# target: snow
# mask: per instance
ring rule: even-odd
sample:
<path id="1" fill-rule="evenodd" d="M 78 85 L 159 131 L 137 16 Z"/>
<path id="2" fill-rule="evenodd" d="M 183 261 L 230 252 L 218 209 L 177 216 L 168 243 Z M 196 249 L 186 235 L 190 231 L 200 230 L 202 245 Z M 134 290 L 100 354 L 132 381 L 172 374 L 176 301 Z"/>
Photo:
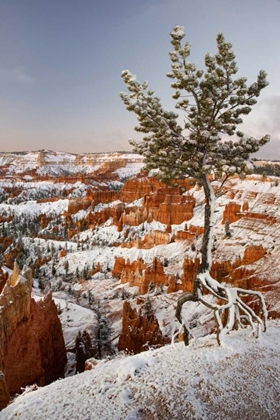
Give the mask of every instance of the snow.
<path id="1" fill-rule="evenodd" d="M 272 394 L 274 385 L 279 387 L 279 325 L 271 323 L 267 332 L 258 341 L 249 337 L 249 329 L 223 337 L 223 348 L 217 348 L 216 335 L 200 338 L 217 329 L 211 311 L 191 301 L 182 311 L 182 317 L 188 321 L 193 339 L 188 349 L 176 344 L 174 350 L 168 346 L 160 350 L 126 358 L 119 357 L 111 361 L 101 361 L 93 371 L 65 380 L 18 398 L 10 407 L 0 414 L 0 419 L 17 418 L 30 420 L 55 418 L 78 419 L 182 419 L 189 418 L 206 419 L 217 418 L 217 411 L 222 410 L 220 418 L 249 418 L 244 401 L 249 400 L 253 418 L 279 418 L 279 408 L 277 395 Z M 53 285 L 62 278 L 66 291 L 69 284 L 75 293 L 75 299 L 66 293 L 56 292 L 52 293 L 61 310 L 60 318 L 62 322 L 67 349 L 73 350 L 74 341 L 79 330 L 91 330 L 94 323 L 94 314 L 89 308 L 83 307 L 88 299 L 82 296 L 90 291 L 101 300 L 109 311 L 116 337 L 121 331 L 121 290 L 125 289 L 132 296 L 138 293 L 137 285 L 133 288 L 113 278 L 107 268 L 112 268 L 116 257 L 122 257 L 131 263 L 141 257 L 149 267 L 154 258 L 168 259 L 170 263 L 163 269 L 168 275 L 182 272 L 182 263 L 185 257 L 193 258 L 199 255 L 201 236 L 193 239 L 197 251 L 190 250 L 190 241 L 177 241 L 147 249 L 125 247 L 129 241 L 153 231 L 166 231 L 166 225 L 155 221 L 137 226 L 125 225 L 121 233 L 109 218 L 106 223 L 93 230 L 86 230 L 75 236 L 67 244 L 67 256 L 57 258 L 57 279 L 52 279 Z M 253 220 L 249 213 L 267 213 L 278 219 L 280 215 L 280 189 L 273 182 L 273 178 L 262 183 L 259 176 L 253 176 L 242 181 L 235 177 L 229 180 L 231 197 L 227 193 L 217 199 L 216 223 L 213 234 L 217 239 L 217 250 L 212 253 L 215 261 L 229 261 L 233 263 L 243 257 L 246 246 L 250 244 L 262 244 L 269 252 L 258 261 L 246 266 L 247 270 L 257 273 L 258 278 L 266 280 L 264 291 L 270 303 L 269 311 L 279 311 L 280 298 L 269 283 L 279 281 L 279 250 L 280 232 L 273 223 L 261 219 Z M 139 173 L 142 164 L 136 155 L 122 154 L 83 155 L 78 166 L 74 164 L 73 158 L 59 153 L 48 158 L 47 164 L 37 169 L 37 173 L 52 174 L 74 173 L 82 170 L 87 173 L 101 169 L 103 164 L 118 159 L 127 159 L 126 166 L 115 171 L 121 180 Z M 62 188 L 72 191 L 70 196 L 82 196 L 89 186 L 79 181 L 74 184 L 51 181 L 33 182 L 32 177 L 26 174 L 23 181 L 1 180 L 1 187 L 24 188 L 28 200 L 36 191 L 60 195 Z M 68 207 L 68 200 L 45 203 L 37 203 L 34 198 L 24 204 L 0 204 L 0 215 L 37 216 L 44 213 L 50 216 L 61 216 Z M 180 326 L 174 316 L 176 301 L 181 292 L 172 294 L 150 295 L 157 319 L 163 334 L 171 337 Z M 172 225 L 170 237 L 193 226 L 203 226 L 204 196 L 201 188 L 196 186 L 185 194 L 193 194 L 196 201 L 193 218 L 179 225 Z M 232 238 L 224 238 L 224 227 L 221 222 L 224 209 L 230 199 L 239 204 L 248 203 L 249 209 L 241 219 L 231 224 Z M 70 273 L 74 274 L 77 266 L 81 271 L 86 263 L 90 267 L 100 262 L 103 273 L 97 273 L 87 281 L 66 282 L 65 263 L 68 259 Z M 28 163 L 11 166 L 10 173 L 20 172 L 37 167 L 37 153 L 28 155 Z M 45 253 L 46 243 L 54 244 L 57 252 L 59 245 L 66 248 L 65 242 L 40 239 L 40 245 Z M 33 245 L 30 239 L 23 237 L 24 246 L 32 248 L 33 260 L 39 241 L 35 237 Z M 120 201 L 96 205 L 95 211 L 119 205 Z M 143 207 L 143 198 L 128 204 L 124 203 L 124 207 Z M 82 210 L 71 217 L 76 221 L 85 217 L 89 212 Z M 52 261 L 40 268 L 50 274 Z M 273 195 L 276 204 L 267 206 L 266 201 Z M 75 241 L 86 241 L 81 250 Z M 137 308 L 136 299 L 130 299 L 131 305 Z M 73 362 L 73 353 L 69 353 L 69 364 Z M 128 238 L 124 239 L 124 230 L 128 230 Z M 114 247 L 115 242 L 125 246 Z M 116 186 L 123 185 L 118 180 Z"/>
<path id="2" fill-rule="evenodd" d="M 140 162 L 138 163 L 130 163 L 126 165 L 126 167 L 121 168 L 117 169 L 114 173 L 116 173 L 119 177 L 121 179 L 126 179 L 134 176 L 138 174 L 144 166 L 144 163 Z"/>
<path id="3" fill-rule="evenodd" d="M 70 301 L 69 300 L 69 296 L 65 296 L 66 293 L 62 294 L 61 292 L 54 292 L 53 295 L 54 300 L 61 313 L 59 315 L 62 326 L 65 344 L 67 350 L 75 348 L 75 342 L 78 332 L 86 330 L 91 333 L 92 328 L 95 323 L 95 316 L 93 311 Z M 61 298 L 57 297 L 61 295 Z"/>
<path id="4" fill-rule="evenodd" d="M 120 383 L 124 382 L 130 378 L 132 379 L 136 379 L 136 377 L 140 370 L 145 368 L 147 366 L 152 366 L 158 361 L 147 356 L 150 356 L 145 353 L 147 352 L 143 352 L 133 357 L 128 357 L 122 360 L 119 365 L 117 381 Z"/>
<path id="5" fill-rule="evenodd" d="M 22 203 L 15 205 L 0 203 L 0 214 L 6 213 L 10 213 L 10 214 L 14 213 L 20 217 L 26 215 L 33 217 L 37 216 L 41 214 L 51 215 L 56 216 L 54 215 L 59 215 L 68 209 L 68 205 L 69 201 L 68 199 L 62 200 L 63 199 L 53 202 L 39 203 L 35 201 L 30 201 Z"/>
<path id="6" fill-rule="evenodd" d="M 34 391 L 30 390 L 23 395 L 18 397 L 5 409 L 0 412 L 0 420 L 60 420 L 64 419 L 119 420 L 123 419 L 138 420 L 159 420 L 188 419 L 206 420 L 223 419 L 278 419 L 280 412 L 279 390 L 280 384 L 279 346 L 280 332 L 280 322 L 270 321 L 268 332 L 258 339 L 249 338 L 246 330 L 234 331 L 230 337 L 225 337 L 225 344 L 222 348 L 217 345 L 215 338 L 209 337 L 192 341 L 188 348 L 180 342 L 173 347 L 169 345 L 154 351 L 150 350 L 134 356 L 120 356 L 111 360 L 102 360 L 91 370 L 75 376 L 55 382 L 50 385 Z"/>
<path id="7" fill-rule="evenodd" d="M 39 152 L 21 153 L 4 153 L 0 155 L 0 166 L 8 166 L 8 173 L 11 175 L 24 173 L 35 170 L 38 175 L 46 175 L 51 177 L 72 175 L 84 173 L 92 173 L 102 169 L 103 164 L 112 161 L 118 160 L 124 163 L 124 168 L 120 168 L 120 178 L 125 178 L 136 175 L 143 168 L 142 157 L 136 154 L 130 153 L 102 153 L 96 154 L 92 153 L 82 154 L 78 156 L 69 153 L 48 151 L 37 151 Z"/>

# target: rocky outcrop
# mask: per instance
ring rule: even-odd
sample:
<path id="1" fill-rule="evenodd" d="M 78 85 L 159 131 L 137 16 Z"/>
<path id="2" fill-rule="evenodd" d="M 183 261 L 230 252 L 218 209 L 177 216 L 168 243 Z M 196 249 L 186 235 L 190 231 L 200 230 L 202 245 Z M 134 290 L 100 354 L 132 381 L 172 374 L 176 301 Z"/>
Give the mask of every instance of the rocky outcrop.
<path id="1" fill-rule="evenodd" d="M 127 181 L 121 191 L 107 191 L 99 190 L 87 192 L 84 198 L 74 199 L 69 200 L 68 211 L 64 214 L 67 227 L 72 220 L 71 215 L 76 213 L 81 210 L 88 210 L 89 212 L 85 219 L 81 219 L 76 224 L 76 230 L 71 225 L 72 231 L 70 237 L 81 230 L 79 225 L 83 224 L 84 228 L 92 228 L 97 225 L 105 223 L 108 219 L 112 218 L 112 223 L 118 226 L 118 230 L 121 231 L 124 225 L 133 226 L 137 226 L 145 222 L 157 221 L 166 225 L 179 224 L 192 218 L 195 205 L 195 200 L 192 195 L 183 193 L 192 187 L 189 181 L 181 182 L 179 186 L 175 188 L 168 187 L 156 179 L 152 178 L 146 178 L 142 179 L 134 178 Z M 125 206 L 128 204 L 142 198 L 142 204 Z M 106 205 L 100 208 L 95 208 L 100 204 Z M 146 239 L 144 243 L 149 242 Z"/>
<path id="2" fill-rule="evenodd" d="M 8 273 L 4 272 L 1 266 L 0 267 L 0 295 L 5 285 L 8 278 Z"/>
<path id="3" fill-rule="evenodd" d="M 9 394 L 5 378 L 2 372 L 0 370 L 0 411 L 8 405 L 9 401 Z"/>
<path id="4" fill-rule="evenodd" d="M 223 215 L 223 222 L 221 223 L 225 223 L 227 221 L 230 223 L 232 223 L 240 219 L 242 215 L 241 214 L 241 205 L 238 204 L 232 201 L 226 205 Z"/>
<path id="5" fill-rule="evenodd" d="M 149 347 L 156 346 L 161 346 L 170 343 L 170 339 L 162 335 L 157 319 L 154 315 L 144 316 L 141 308 L 138 312 L 136 308 L 132 308 L 129 301 L 125 301 L 123 307 L 122 331 L 119 338 L 118 349 L 121 351 L 126 351 L 130 353 L 136 354 L 148 349 Z"/>
<path id="6" fill-rule="evenodd" d="M 124 248 L 129 248 L 136 247 L 139 249 L 150 249 L 158 245 L 164 245 L 169 244 L 172 240 L 170 233 L 154 230 L 154 231 L 147 233 L 143 239 L 142 240 L 139 236 L 138 238 L 134 239 L 133 235 L 129 241 L 130 242 L 123 242 L 119 245 Z"/>
<path id="7" fill-rule="evenodd" d="M 193 196 L 187 194 L 183 196 L 182 192 L 190 188 L 189 184 L 186 182 L 181 186 L 174 188 L 166 186 L 155 179 L 143 179 L 141 180 L 135 179 L 127 181 L 121 193 L 120 199 L 124 201 L 124 202 L 129 200 L 134 201 L 143 198 L 143 206 L 127 207 L 122 217 L 123 224 L 136 226 L 146 221 L 151 222 L 154 220 L 167 225 L 176 224 L 180 224 L 192 218 L 195 201 Z"/>
<path id="8" fill-rule="evenodd" d="M 100 361 L 94 358 L 90 358 L 85 361 L 84 370 L 87 371 L 85 370 L 90 370 L 94 369 L 98 364 L 99 362 Z"/>
<path id="9" fill-rule="evenodd" d="M 68 211 L 70 214 L 74 214 L 81 210 L 86 210 L 91 205 L 91 201 L 87 199 L 73 199 L 69 201 L 68 207 Z"/>
<path id="10" fill-rule="evenodd" d="M 6 250 L 8 251 L 4 254 L 4 263 L 8 268 L 12 269 L 14 265 L 14 263 L 19 253 L 19 251 L 17 247 L 10 250 Z"/>
<path id="11" fill-rule="evenodd" d="M 59 378 L 64 376 L 64 367 L 66 363 L 66 353 L 61 325 L 58 316 L 56 306 L 50 293 L 41 299 L 36 301 L 31 297 L 32 285 L 32 275 L 31 270 L 21 273 L 15 264 L 14 271 L 8 279 L 0 297 L 0 339 L 1 343 L 0 354 L 0 369 L 4 374 L 8 389 L 12 393 L 20 391 L 21 387 L 34 383 L 43 386 Z"/>
<path id="12" fill-rule="evenodd" d="M 141 258 L 139 258 L 131 263 L 127 260 L 121 257 L 116 257 L 114 267 L 112 272 L 113 276 L 120 278 L 122 284 L 128 283 L 131 287 L 135 286 L 139 286 L 139 294 L 146 294 L 148 290 L 149 286 L 151 282 L 156 286 L 163 286 L 168 285 L 171 277 L 165 274 L 163 264 L 159 259 L 155 258 L 151 265 L 147 265 Z"/>
<path id="13" fill-rule="evenodd" d="M 257 246 L 255 245 L 250 245 L 245 248 L 244 255 L 242 261 L 242 265 L 249 265 L 257 261 L 263 257 L 266 253 L 266 251 L 263 247 L 262 245 Z"/>
<path id="14" fill-rule="evenodd" d="M 223 219 L 222 223 L 225 223 L 227 221 L 230 223 L 234 223 L 242 218 L 249 219 L 253 219 L 252 222 L 255 223 L 255 219 L 263 220 L 267 222 L 268 224 L 272 225 L 276 223 L 278 219 L 274 216 L 271 216 L 265 213 L 249 212 L 249 205 L 247 201 L 244 202 L 242 206 L 238 204 L 231 200 L 225 207 L 223 215 Z M 270 205 L 275 203 L 275 196 L 273 201 L 270 196 L 266 201 L 265 197 L 261 196 L 259 200 L 259 203 Z"/>
<path id="15" fill-rule="evenodd" d="M 0 236 L 0 250 L 4 251 L 12 244 L 13 240 L 14 239 L 10 236 L 8 237 L 4 237 L 6 238 Z"/>

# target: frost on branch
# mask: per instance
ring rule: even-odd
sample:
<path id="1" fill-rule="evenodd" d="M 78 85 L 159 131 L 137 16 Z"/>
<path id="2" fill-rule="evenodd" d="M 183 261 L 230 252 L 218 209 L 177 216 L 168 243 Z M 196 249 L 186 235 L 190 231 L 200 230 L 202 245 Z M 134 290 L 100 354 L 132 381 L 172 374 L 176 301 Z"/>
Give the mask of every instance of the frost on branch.
<path id="1" fill-rule="evenodd" d="M 135 113 L 138 121 L 135 131 L 145 133 L 142 142 L 130 141 L 135 152 L 144 156 L 144 162 L 148 170 L 157 170 L 157 177 L 168 184 L 175 180 L 190 177 L 202 186 L 205 195 L 204 228 L 201 251 L 201 261 L 197 271 L 192 294 L 184 295 L 178 302 L 177 318 L 181 320 L 181 306 L 189 301 L 200 302 L 212 309 L 218 326 L 218 341 L 233 328 L 247 321 L 256 335 L 261 325 L 265 326 L 266 311 L 263 299 L 260 293 L 231 288 L 220 285 L 210 276 L 212 244 L 216 198 L 225 193 L 225 184 L 229 177 L 236 174 L 243 178 L 251 171 L 248 162 L 250 155 L 269 141 L 269 135 L 265 135 L 259 139 L 245 136 L 237 127 L 243 122 L 242 116 L 250 113 L 261 92 L 268 84 L 265 71 L 260 71 L 255 82 L 248 86 L 246 77 L 236 77 L 238 70 L 231 44 L 227 42 L 221 33 L 217 35 L 217 51 L 216 55 L 205 54 L 205 70 L 197 69 L 196 65 L 188 61 L 190 53 L 190 43 L 182 43 L 185 36 L 184 26 L 176 25 L 170 34 L 173 50 L 169 53 L 171 62 L 171 71 L 166 75 L 172 80 L 171 87 L 176 91 L 173 95 L 176 111 L 183 113 L 183 124 L 178 123 L 178 114 L 164 109 L 160 100 L 148 86 L 148 82 L 140 83 L 127 69 L 121 74 L 129 92 L 120 95 L 127 109 Z M 246 295 L 257 297 L 260 301 L 263 315 L 259 317 L 241 298 Z M 207 291 L 218 302 L 214 303 L 203 293 Z M 223 324 L 222 313 L 228 313 L 227 321 Z M 186 336 L 188 329 L 186 324 L 181 324 Z M 255 323 L 259 327 L 255 332 Z M 215 188 L 211 185 L 215 180 Z"/>

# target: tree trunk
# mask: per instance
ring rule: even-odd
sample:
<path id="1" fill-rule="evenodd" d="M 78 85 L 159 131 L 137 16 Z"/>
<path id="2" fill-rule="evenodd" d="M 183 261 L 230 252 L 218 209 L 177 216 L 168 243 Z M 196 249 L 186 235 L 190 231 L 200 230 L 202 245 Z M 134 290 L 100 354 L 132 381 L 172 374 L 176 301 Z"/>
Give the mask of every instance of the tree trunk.
<path id="1" fill-rule="evenodd" d="M 204 192 L 206 201 L 204 211 L 204 230 L 201 251 L 201 261 L 197 271 L 195 282 L 194 280 L 193 295 L 197 301 L 198 296 L 197 293 L 199 285 L 199 280 L 198 278 L 199 274 L 204 273 L 210 271 L 212 263 L 212 256 L 211 252 L 212 248 L 213 230 L 214 226 L 214 218 L 216 203 L 216 199 L 214 191 L 210 181 L 207 176 L 208 175 L 203 175 L 200 181 L 202 185 Z"/>
<path id="2" fill-rule="evenodd" d="M 204 210 L 204 230 L 201 251 L 201 261 L 197 271 L 192 294 L 186 293 L 179 298 L 177 303 L 176 316 L 179 322 L 182 323 L 181 314 L 182 307 L 187 301 L 191 301 L 196 302 L 199 300 L 198 295 L 198 290 L 200 286 L 199 274 L 204 273 L 210 270 L 212 263 L 212 258 L 211 254 L 212 246 L 212 242 L 214 223 L 214 219 L 216 200 L 214 191 L 210 182 L 207 175 L 203 175 L 200 181 L 202 185 L 204 191 L 205 197 L 206 202 Z M 184 341 L 186 345 L 188 345 L 189 337 L 188 330 L 184 327 L 183 331 Z"/>

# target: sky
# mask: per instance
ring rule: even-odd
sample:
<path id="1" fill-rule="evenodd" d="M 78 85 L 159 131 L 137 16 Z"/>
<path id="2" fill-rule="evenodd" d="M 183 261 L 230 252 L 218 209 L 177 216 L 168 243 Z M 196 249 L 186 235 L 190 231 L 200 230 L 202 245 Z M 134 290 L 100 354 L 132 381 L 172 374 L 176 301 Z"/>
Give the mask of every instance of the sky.
<path id="1" fill-rule="evenodd" d="M 262 93 L 258 103 L 249 116 L 245 117 L 242 129 L 249 135 L 260 137 L 267 133 L 271 134 L 271 142 L 258 152 L 258 156 L 273 159 L 280 159 L 280 24 L 280 0 L 85 0 L 1 0 L 0 8 L 0 152 L 47 149 L 74 153 L 119 151 L 130 150 L 129 138 L 140 139 L 141 135 L 133 130 L 137 122 L 135 115 L 127 111 L 119 96 L 119 92 L 126 90 L 121 78 L 121 71 L 128 68 L 141 82 L 147 79 L 166 109 L 173 110 L 174 104 L 170 82 L 166 75 L 170 70 L 169 52 L 172 48 L 169 35 L 175 25 L 179 24 L 185 27 L 187 41 L 192 45 L 190 60 L 203 69 L 205 52 L 216 53 L 216 33 L 223 32 L 227 41 L 232 42 L 239 70 L 238 76 L 247 76 L 249 84 L 254 82 L 260 69 L 266 70 L 270 84 Z"/>

